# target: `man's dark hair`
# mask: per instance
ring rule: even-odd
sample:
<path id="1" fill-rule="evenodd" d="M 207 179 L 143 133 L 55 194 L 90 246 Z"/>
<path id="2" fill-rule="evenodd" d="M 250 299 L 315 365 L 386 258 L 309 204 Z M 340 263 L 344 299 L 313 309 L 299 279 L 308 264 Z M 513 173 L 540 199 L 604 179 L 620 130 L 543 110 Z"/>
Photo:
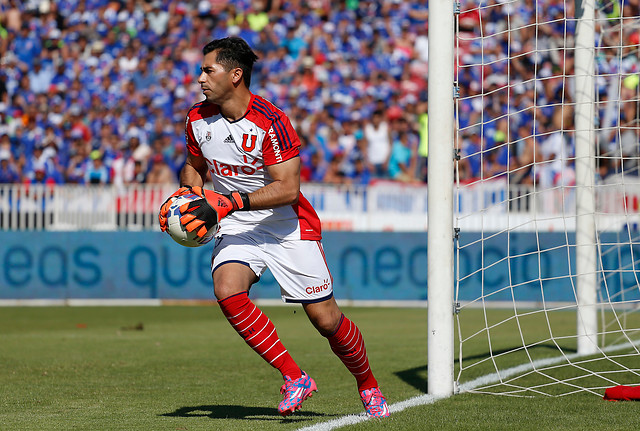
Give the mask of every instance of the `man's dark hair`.
<path id="1" fill-rule="evenodd" d="M 241 68 L 243 71 L 243 79 L 247 87 L 250 87 L 251 76 L 253 65 L 258 58 L 246 41 L 239 37 L 228 37 L 220 39 L 213 40 L 203 47 L 203 56 L 216 50 L 216 62 L 224 66 L 225 70 L 229 71 L 234 68 Z"/>

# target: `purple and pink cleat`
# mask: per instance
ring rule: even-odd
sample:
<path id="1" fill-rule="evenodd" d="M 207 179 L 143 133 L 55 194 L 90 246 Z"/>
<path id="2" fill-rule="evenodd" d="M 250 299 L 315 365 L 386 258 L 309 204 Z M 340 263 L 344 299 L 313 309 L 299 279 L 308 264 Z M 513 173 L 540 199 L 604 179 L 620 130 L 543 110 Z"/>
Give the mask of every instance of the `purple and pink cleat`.
<path id="1" fill-rule="evenodd" d="M 378 387 L 368 389 L 360 392 L 361 399 L 368 417 L 388 417 L 390 414 L 386 399 Z"/>
<path id="2" fill-rule="evenodd" d="M 303 371 L 300 378 L 293 380 L 289 377 L 285 375 L 285 383 L 281 388 L 281 394 L 285 394 L 283 400 L 279 405 L 278 410 L 282 416 L 286 416 L 300 409 L 303 401 L 309 397 L 311 397 L 313 392 L 317 390 L 317 386 L 314 380 Z"/>

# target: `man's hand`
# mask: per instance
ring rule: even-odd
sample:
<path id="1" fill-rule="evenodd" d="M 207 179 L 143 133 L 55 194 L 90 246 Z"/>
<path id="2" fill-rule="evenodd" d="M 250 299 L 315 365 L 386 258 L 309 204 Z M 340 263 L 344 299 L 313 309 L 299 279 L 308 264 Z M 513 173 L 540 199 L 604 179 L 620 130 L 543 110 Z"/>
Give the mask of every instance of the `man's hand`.
<path id="1" fill-rule="evenodd" d="M 210 205 L 217 211 L 220 219 L 235 211 L 249 211 L 249 201 L 247 193 L 236 191 L 234 191 L 226 195 L 210 190 L 206 190 L 201 187 L 192 187 L 191 192 L 207 200 Z M 220 207 L 220 211 L 218 211 L 218 207 Z"/>
<path id="2" fill-rule="evenodd" d="M 170 196 L 167 199 L 161 206 L 158 217 L 161 230 L 165 232 L 167 228 L 167 223 L 168 211 L 170 207 L 171 203 L 171 199 L 176 196 L 180 196 L 191 192 L 191 188 L 192 187 L 188 186 L 181 187 L 175 192 Z"/>
<path id="3" fill-rule="evenodd" d="M 235 191 L 225 195 L 209 190 L 205 190 L 201 187 L 192 187 L 189 191 L 203 198 L 195 200 L 180 207 L 181 216 L 180 221 L 187 231 L 191 232 L 197 230 L 196 235 L 200 237 L 204 236 L 208 230 L 225 217 L 235 211 L 245 211 L 249 209 L 249 202 L 247 194 Z"/>

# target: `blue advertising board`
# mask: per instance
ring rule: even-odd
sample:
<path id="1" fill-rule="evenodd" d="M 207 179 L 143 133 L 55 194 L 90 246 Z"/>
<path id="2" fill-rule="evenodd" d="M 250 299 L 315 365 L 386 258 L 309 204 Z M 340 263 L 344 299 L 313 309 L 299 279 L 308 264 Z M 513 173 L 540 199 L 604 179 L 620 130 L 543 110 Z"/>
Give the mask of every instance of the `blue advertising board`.
<path id="1" fill-rule="evenodd" d="M 42 298 L 58 299 L 79 298 L 151 298 L 174 299 L 211 299 L 213 295 L 210 267 L 212 243 L 198 248 L 182 247 L 160 232 L 38 232 L 0 232 L 0 299 L 19 299 Z M 426 234 L 348 233 L 327 232 L 323 241 L 328 263 L 334 279 L 336 297 L 354 299 L 426 299 Z M 252 289 L 252 298 L 280 298 L 280 290 L 272 275 L 268 271 Z"/>
<path id="2" fill-rule="evenodd" d="M 183 299 L 213 299 L 210 270 L 211 244 L 193 249 L 182 247 L 160 232 L 23 232 L 0 232 L 0 299 L 139 298 Z M 471 300 L 483 295 L 489 300 L 558 301 L 574 300 L 574 256 L 573 238 L 562 233 L 514 233 L 482 237 L 480 233 L 463 233 L 460 238 L 459 300 Z M 333 276 L 335 296 L 339 299 L 366 300 L 427 300 L 427 237 L 425 233 L 374 232 L 325 232 L 323 242 L 327 261 Z M 608 275 L 603 287 L 608 295 L 627 293 L 626 299 L 638 299 L 637 270 L 640 244 L 619 244 L 614 233 L 603 237 L 603 244 L 602 265 Z M 252 298 L 280 298 L 279 286 L 268 271 L 252 289 Z"/>

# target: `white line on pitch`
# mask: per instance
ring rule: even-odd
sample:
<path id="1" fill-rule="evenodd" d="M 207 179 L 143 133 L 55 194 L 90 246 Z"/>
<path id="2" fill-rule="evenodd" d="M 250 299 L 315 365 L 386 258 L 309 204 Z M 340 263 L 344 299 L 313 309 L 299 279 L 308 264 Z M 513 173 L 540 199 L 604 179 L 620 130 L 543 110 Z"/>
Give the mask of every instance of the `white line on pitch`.
<path id="1" fill-rule="evenodd" d="M 541 359 L 532 362 L 528 364 L 524 364 L 500 371 L 500 374 L 496 373 L 489 374 L 475 379 L 460 385 L 460 393 L 470 391 L 482 386 L 498 382 L 503 379 L 534 369 L 552 365 L 567 360 L 572 360 L 581 356 L 576 353 L 557 357 Z M 365 413 L 361 413 L 356 415 L 349 415 L 310 426 L 298 429 L 298 431 L 328 431 L 345 426 L 355 424 L 369 420 Z M 446 398 L 424 394 L 396 403 L 389 405 L 390 413 L 396 413 L 412 407 L 431 404 L 440 399 Z M 599 350 L 605 353 L 623 349 L 637 344 L 638 342 L 632 343 L 625 343 L 607 347 Z"/>

